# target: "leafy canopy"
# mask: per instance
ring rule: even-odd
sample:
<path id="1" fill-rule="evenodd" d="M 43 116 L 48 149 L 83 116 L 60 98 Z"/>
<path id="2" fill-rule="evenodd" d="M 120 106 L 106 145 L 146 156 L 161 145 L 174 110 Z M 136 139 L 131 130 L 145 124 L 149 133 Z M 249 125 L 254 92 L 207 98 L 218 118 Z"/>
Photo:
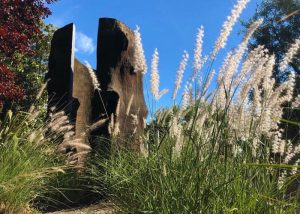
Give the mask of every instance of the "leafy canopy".
<path id="1" fill-rule="evenodd" d="M 253 49 L 259 45 L 264 45 L 270 52 L 276 56 L 276 64 L 275 71 L 274 75 L 278 83 L 285 80 L 287 76 L 287 73 L 280 73 L 278 68 L 279 66 L 279 62 L 282 60 L 290 45 L 294 43 L 295 39 L 300 37 L 300 0 L 264 0 L 258 7 L 254 16 L 249 20 L 242 24 L 247 27 L 254 21 L 260 18 L 264 19 L 261 29 L 260 27 L 253 35 L 253 39 L 250 43 L 250 49 Z M 294 58 L 290 65 L 293 70 L 300 76 L 300 51 Z"/>
<path id="2" fill-rule="evenodd" d="M 24 98 L 25 92 L 23 88 L 16 82 L 16 76 L 12 71 L 21 63 L 17 56 L 19 54 L 25 54 L 29 57 L 35 56 L 35 53 L 33 49 L 34 39 L 43 40 L 44 35 L 41 26 L 41 20 L 51 14 L 50 10 L 44 5 L 52 3 L 57 0 L 1 0 L 0 3 L 0 87 L 0 109 L 2 108 L 5 102 L 17 100 Z"/>

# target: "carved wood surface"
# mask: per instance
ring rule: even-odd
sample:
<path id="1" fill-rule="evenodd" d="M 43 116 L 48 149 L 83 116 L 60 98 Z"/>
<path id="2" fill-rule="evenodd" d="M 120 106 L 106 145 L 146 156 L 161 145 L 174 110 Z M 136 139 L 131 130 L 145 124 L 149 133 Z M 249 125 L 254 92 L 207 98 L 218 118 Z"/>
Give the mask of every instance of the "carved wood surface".
<path id="1" fill-rule="evenodd" d="M 48 108 L 55 106 L 59 109 L 65 110 L 69 115 L 71 120 L 75 125 L 75 136 L 80 137 L 86 130 L 91 125 L 101 119 L 108 118 L 108 122 L 92 132 L 92 141 L 97 137 L 104 137 L 110 139 L 114 136 L 118 136 L 120 140 L 117 141 L 119 145 L 139 151 L 139 136 L 143 133 L 145 116 L 147 116 L 147 109 L 144 98 L 143 91 L 143 75 L 139 72 L 134 72 L 134 33 L 124 24 L 114 19 L 108 18 L 100 18 L 99 23 L 97 57 L 97 66 L 96 75 L 100 85 L 100 92 L 94 89 L 93 83 L 87 67 L 74 58 L 74 50 L 75 26 L 70 24 L 56 31 L 53 38 L 51 46 L 51 53 L 49 59 L 49 71 L 47 76 L 50 80 L 48 86 L 49 99 Z M 93 149 L 98 149 L 98 145 L 92 144 Z M 88 143 L 86 134 L 83 142 Z"/>
<path id="2" fill-rule="evenodd" d="M 143 132 L 144 124 L 144 120 L 147 115 L 147 109 L 143 93 L 143 76 L 140 72 L 136 73 L 134 71 L 134 33 L 124 24 L 117 20 L 109 18 L 101 18 L 99 21 L 98 42 L 97 55 L 97 76 L 100 82 L 101 89 L 104 93 L 102 94 L 104 102 L 107 103 L 106 112 L 100 111 L 103 114 L 107 113 L 109 117 L 113 112 L 113 116 L 110 123 L 113 124 L 113 130 L 109 130 L 110 134 L 119 130 L 120 131 L 119 136 L 123 138 L 133 136 L 138 137 Z M 128 146 L 136 150 L 139 148 L 138 141 Z"/>
<path id="3" fill-rule="evenodd" d="M 75 61 L 74 73 L 73 90 L 73 95 L 74 99 L 76 99 L 79 105 L 76 113 L 75 130 L 76 136 L 79 137 L 87 130 L 87 128 L 91 123 L 92 104 L 91 102 L 94 95 L 94 89 L 92 83 L 92 81 L 90 77 L 88 68 L 84 65 L 80 63 L 76 58 Z"/>

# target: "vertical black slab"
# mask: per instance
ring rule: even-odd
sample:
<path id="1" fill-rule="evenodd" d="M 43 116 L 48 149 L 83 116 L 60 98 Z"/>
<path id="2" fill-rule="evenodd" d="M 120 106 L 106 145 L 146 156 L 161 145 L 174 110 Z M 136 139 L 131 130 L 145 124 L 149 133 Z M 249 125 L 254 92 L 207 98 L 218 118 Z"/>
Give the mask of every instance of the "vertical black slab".
<path id="1" fill-rule="evenodd" d="M 72 110 L 72 96 L 73 82 L 74 60 L 75 36 L 75 24 L 68 24 L 62 28 L 58 29 L 54 34 L 53 38 L 51 42 L 51 49 L 49 59 L 49 70 L 46 76 L 46 79 L 49 80 L 47 89 L 49 98 L 48 101 L 48 110 L 55 106 L 59 110 L 65 110 L 67 114 L 74 114 L 74 110 Z"/>

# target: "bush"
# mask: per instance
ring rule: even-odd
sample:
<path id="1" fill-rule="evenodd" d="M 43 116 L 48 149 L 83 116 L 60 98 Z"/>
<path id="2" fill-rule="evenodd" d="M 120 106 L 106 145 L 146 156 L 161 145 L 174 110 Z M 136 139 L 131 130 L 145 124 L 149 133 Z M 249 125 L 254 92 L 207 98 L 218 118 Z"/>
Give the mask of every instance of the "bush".
<path id="1" fill-rule="evenodd" d="M 106 191 L 110 198 L 122 212 L 127 213 L 246 213 L 294 213 L 297 206 L 295 198 L 286 199 L 285 194 L 285 187 L 279 189 L 277 171 L 269 167 L 261 167 L 259 163 L 269 163 L 269 143 L 266 139 L 261 145 L 255 158 L 251 146 L 255 142 L 248 140 L 228 143 L 229 136 L 226 117 L 223 112 L 218 112 L 206 119 L 205 126 L 206 131 L 201 134 L 201 130 L 189 130 L 187 126 L 183 131 L 182 149 L 176 143 L 176 138 L 171 135 L 169 123 L 163 122 L 162 118 L 167 118 L 168 111 L 160 113 L 152 130 L 150 125 L 147 134 L 152 133 L 146 143 L 150 148 L 144 157 L 122 150 L 116 150 L 108 160 L 101 159 L 95 160 L 91 168 L 91 174 L 101 187 L 99 191 L 103 191 L 103 186 L 107 187 Z M 161 132 L 158 126 L 167 128 L 167 132 Z M 257 166 L 251 166 L 246 163 L 258 163 Z M 239 148 L 233 147 L 239 144 Z M 211 132 L 207 132 L 208 127 Z"/>
<path id="2" fill-rule="evenodd" d="M 6 213 L 10 213 L 29 212 L 31 209 L 31 202 L 48 189 L 47 183 L 50 178 L 57 176 L 57 174 L 63 173 L 65 168 L 62 157 L 57 154 L 55 146 L 49 143 L 45 137 L 43 122 L 33 116 L 32 114 L 18 112 L 14 116 L 10 110 L 0 122 L 0 208 Z"/>

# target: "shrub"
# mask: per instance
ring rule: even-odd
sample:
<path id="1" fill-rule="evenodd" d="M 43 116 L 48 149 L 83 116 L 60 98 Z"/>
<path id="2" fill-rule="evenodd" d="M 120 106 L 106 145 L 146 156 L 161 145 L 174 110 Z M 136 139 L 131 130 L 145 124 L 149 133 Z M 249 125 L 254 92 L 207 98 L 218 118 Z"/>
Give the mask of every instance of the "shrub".
<path id="1" fill-rule="evenodd" d="M 13 114 L 10 110 L 5 117 L 0 122 L 0 209 L 6 213 L 11 213 L 30 212 L 31 208 L 31 202 L 48 188 L 47 183 L 51 177 L 53 177 L 60 173 L 63 173 L 65 168 L 63 158 L 57 154 L 55 146 L 49 142 L 44 132 L 45 128 L 40 118 L 38 118 L 32 114 L 19 112 L 13 115 Z"/>

